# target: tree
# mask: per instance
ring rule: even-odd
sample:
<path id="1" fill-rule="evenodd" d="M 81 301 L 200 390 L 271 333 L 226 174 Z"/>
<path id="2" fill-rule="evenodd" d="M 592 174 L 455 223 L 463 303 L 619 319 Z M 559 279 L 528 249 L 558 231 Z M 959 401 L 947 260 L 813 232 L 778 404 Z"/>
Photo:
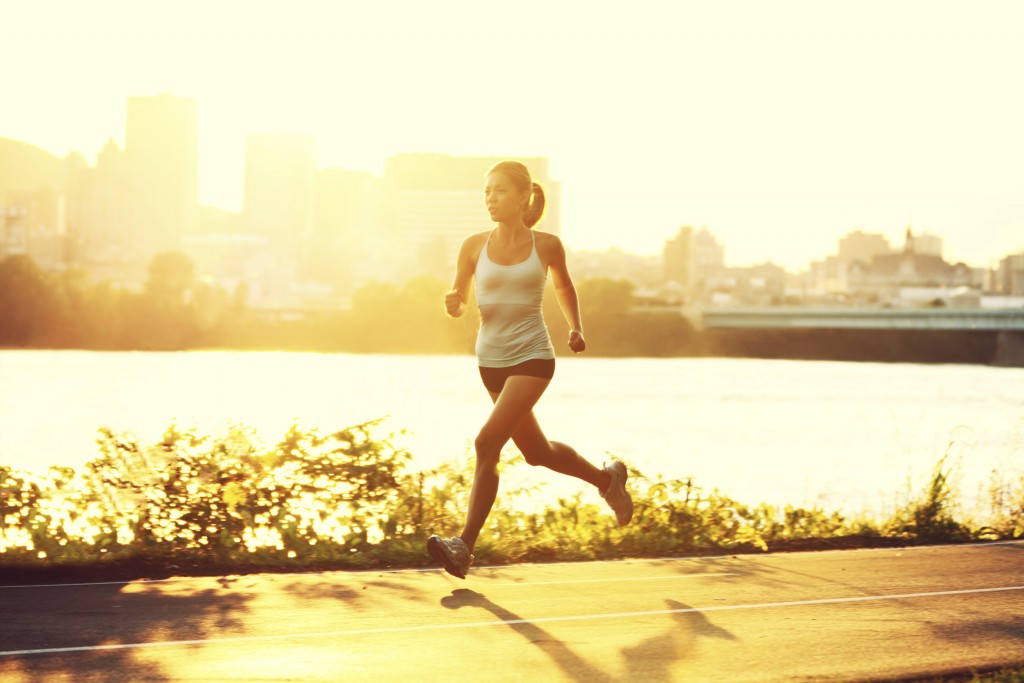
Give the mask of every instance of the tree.
<path id="1" fill-rule="evenodd" d="M 51 280 L 27 255 L 15 255 L 0 262 L 0 344 L 11 346 L 23 346 L 46 343 L 50 334 L 58 329 L 62 311 L 60 292 Z"/>
<path id="2" fill-rule="evenodd" d="M 132 319 L 129 325 L 134 331 L 135 343 L 144 349 L 178 349 L 189 348 L 197 341 L 198 325 L 194 308 L 190 303 L 195 281 L 195 268 L 190 258 L 183 253 L 171 251 L 158 254 L 151 261 L 143 294 L 134 306 L 129 306 L 128 316 Z"/>
<path id="3" fill-rule="evenodd" d="M 195 269 L 192 260 L 185 254 L 175 251 L 170 251 L 155 255 L 149 266 L 148 273 L 148 278 L 145 284 L 145 295 L 149 301 L 159 306 L 179 307 L 185 304 L 195 281 Z"/>
<path id="4" fill-rule="evenodd" d="M 604 319 L 611 319 L 631 313 L 634 305 L 634 294 L 635 286 L 627 280 L 606 278 L 594 278 L 583 281 L 579 286 L 578 290 L 584 322 L 586 328 L 586 318 L 593 317 Z"/>

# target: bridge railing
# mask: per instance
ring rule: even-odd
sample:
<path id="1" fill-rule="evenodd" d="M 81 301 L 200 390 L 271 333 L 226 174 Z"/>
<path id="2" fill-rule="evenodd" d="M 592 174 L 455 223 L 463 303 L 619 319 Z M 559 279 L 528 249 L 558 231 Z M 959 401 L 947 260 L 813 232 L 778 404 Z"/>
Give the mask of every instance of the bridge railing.
<path id="1" fill-rule="evenodd" d="M 765 308 L 705 309 L 699 317 L 704 328 L 783 328 L 856 329 L 892 329 L 1010 331 L 1024 331 L 1024 309 L 824 309 L 816 308 L 775 307 Z"/>

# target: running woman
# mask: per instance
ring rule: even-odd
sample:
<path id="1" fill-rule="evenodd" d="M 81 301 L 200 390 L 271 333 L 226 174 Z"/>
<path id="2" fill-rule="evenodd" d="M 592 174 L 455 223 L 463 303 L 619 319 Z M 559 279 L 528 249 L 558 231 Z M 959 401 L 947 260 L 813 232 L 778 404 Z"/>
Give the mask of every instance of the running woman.
<path id="1" fill-rule="evenodd" d="M 465 579 L 473 559 L 473 548 L 495 500 L 499 484 L 498 465 L 501 450 L 511 438 L 529 465 L 542 466 L 593 484 L 612 509 L 620 526 L 628 525 L 633 515 L 633 502 L 625 487 L 628 472 L 622 462 L 614 461 L 599 470 L 566 444 L 547 440 L 532 411 L 553 377 L 555 366 L 554 349 L 542 313 L 542 300 L 548 271 L 551 275 L 559 305 L 570 327 L 568 346 L 575 354 L 586 350 L 577 294 L 567 269 L 565 249 L 557 236 L 531 229 L 540 218 L 546 201 L 542 188 L 532 181 L 528 168 L 519 162 L 503 161 L 490 168 L 486 177 L 485 202 L 495 229 L 470 236 L 461 246 L 453 289 L 445 296 L 446 313 L 455 319 L 465 313 L 468 289 L 474 277 L 481 320 L 476 349 L 481 378 L 495 406 L 475 439 L 476 464 L 467 517 L 461 535 L 447 539 L 433 534 L 427 541 L 427 549 L 449 574 Z"/>

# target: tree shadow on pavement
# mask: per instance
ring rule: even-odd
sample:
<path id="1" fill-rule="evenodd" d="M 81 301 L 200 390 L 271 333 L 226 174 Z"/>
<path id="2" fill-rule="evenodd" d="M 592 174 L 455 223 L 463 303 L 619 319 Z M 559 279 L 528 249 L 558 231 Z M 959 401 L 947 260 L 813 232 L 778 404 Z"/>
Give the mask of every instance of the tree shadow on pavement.
<path id="1" fill-rule="evenodd" d="M 156 641 L 188 641 L 239 635 L 244 632 L 243 617 L 247 610 L 248 596 L 224 589 L 231 585 L 221 582 L 220 587 L 196 591 L 168 583 L 120 584 L 0 589 L 3 618 L 0 622 L 0 652 L 7 653 L 28 650 L 45 650 L 34 654 L 0 654 L 0 680 L 21 680 L 27 683 L 59 680 L 82 681 L 167 681 L 173 678 L 157 664 L 140 655 L 146 648 L 123 646 Z M 84 648 L 67 652 L 44 652 L 64 648 Z"/>
<path id="2" fill-rule="evenodd" d="M 756 556 L 737 555 L 711 558 L 688 558 L 681 560 L 650 561 L 649 566 L 666 568 L 681 575 L 707 573 L 715 573 L 722 574 L 714 579 L 723 585 L 738 583 L 748 584 L 752 582 L 765 587 L 785 587 L 791 583 L 780 576 L 782 572 L 776 568 L 752 561 Z"/>
<path id="3" fill-rule="evenodd" d="M 1007 646 L 1020 648 L 1024 642 L 1024 615 L 1017 615 L 1009 616 L 1004 619 L 994 618 L 989 612 L 973 609 L 963 611 L 962 616 L 974 615 L 973 617 L 960 623 L 952 624 L 931 624 L 931 629 L 936 637 L 960 643 L 968 643 L 976 640 L 987 647 L 991 647 L 993 639 L 1005 640 Z"/>
<path id="4" fill-rule="evenodd" d="M 424 603 L 428 601 L 417 588 L 394 581 L 380 578 L 372 579 L 356 574 L 341 576 L 348 583 L 335 582 L 308 583 L 296 581 L 283 587 L 284 592 L 297 599 L 315 601 L 331 599 L 343 602 L 346 607 L 358 610 L 380 609 L 388 601 L 397 598 L 414 602 Z"/>
<path id="5" fill-rule="evenodd" d="M 772 555 L 762 555 L 753 554 L 725 557 L 701 559 L 697 558 L 674 569 L 681 574 L 694 573 L 695 565 L 702 571 L 723 573 L 715 580 L 725 585 L 732 584 L 755 585 L 762 588 L 779 589 L 808 586 L 810 582 L 842 587 L 863 595 L 873 594 L 875 590 L 853 582 L 838 579 L 823 572 L 815 573 L 805 572 L 775 563 L 771 564 L 757 560 L 770 559 Z"/>
<path id="6" fill-rule="evenodd" d="M 455 610 L 465 607 L 474 607 L 488 611 L 545 653 L 562 671 L 570 679 L 587 683 L 613 682 L 616 678 L 595 667 L 574 652 L 564 643 L 545 630 L 488 599 L 485 595 L 469 589 L 456 589 L 448 596 L 442 598 L 441 603 L 446 608 Z"/>

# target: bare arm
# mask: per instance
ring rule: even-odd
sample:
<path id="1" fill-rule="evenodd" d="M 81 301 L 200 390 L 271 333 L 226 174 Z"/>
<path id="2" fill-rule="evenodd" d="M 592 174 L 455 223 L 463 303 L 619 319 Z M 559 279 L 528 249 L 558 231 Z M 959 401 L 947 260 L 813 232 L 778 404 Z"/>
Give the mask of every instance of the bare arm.
<path id="1" fill-rule="evenodd" d="M 570 327 L 569 347 L 577 354 L 585 350 L 586 345 L 583 335 L 583 329 L 577 292 L 568 271 L 564 247 L 557 236 L 552 235 L 548 238 L 551 242 L 549 267 L 558 303 L 566 320 Z"/>
<path id="2" fill-rule="evenodd" d="M 478 236 L 474 235 L 466 239 L 463 243 L 457 261 L 456 275 L 451 291 L 445 295 L 445 304 L 447 313 L 450 317 L 457 318 L 461 317 L 465 312 L 468 296 L 468 290 L 474 274 L 478 245 Z"/>

